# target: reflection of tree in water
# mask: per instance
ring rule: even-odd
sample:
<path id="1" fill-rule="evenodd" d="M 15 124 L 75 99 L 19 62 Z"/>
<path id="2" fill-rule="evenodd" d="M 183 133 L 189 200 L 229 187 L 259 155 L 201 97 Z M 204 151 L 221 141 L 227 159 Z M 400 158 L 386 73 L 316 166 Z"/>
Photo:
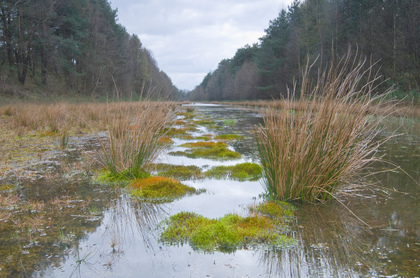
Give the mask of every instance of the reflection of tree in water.
<path id="1" fill-rule="evenodd" d="M 153 242 L 156 242 L 156 233 L 155 231 L 158 225 L 168 214 L 167 214 L 165 205 L 152 203 L 143 202 L 122 194 L 111 206 L 110 212 L 110 220 L 104 225 L 107 225 L 108 240 L 110 244 L 117 243 L 117 245 L 127 244 L 130 242 L 137 242 L 138 240 L 137 236 L 141 235 L 146 250 L 153 249 Z M 118 245 L 111 248 L 115 251 L 118 249 Z"/>
<path id="2" fill-rule="evenodd" d="M 109 199 L 110 193 L 102 191 L 99 192 L 95 186 L 90 186 L 85 183 L 77 182 L 70 182 L 45 181 L 37 183 L 26 184 L 20 188 L 20 196 L 13 192 L 0 194 L 0 219 L 4 219 L 2 215 L 7 210 L 7 218 L 0 224 L 0 277 L 29 277 L 36 273 L 42 276 L 45 269 L 51 266 L 60 264 L 67 259 L 72 250 L 76 249 L 80 241 L 84 239 L 86 235 L 95 231 L 101 224 L 103 217 L 102 211 L 106 208 L 107 204 L 104 200 Z"/>
<path id="3" fill-rule="evenodd" d="M 369 248 L 367 242 L 369 237 L 369 233 L 363 225 L 342 208 L 329 205 L 320 207 L 313 205 L 305 205 L 296 212 L 299 223 L 292 224 L 293 235 L 298 241 L 298 245 L 292 248 L 284 250 L 269 250 L 261 251 L 260 256 L 260 264 L 266 265 L 267 273 L 275 274 L 281 277 L 359 277 L 361 273 L 368 273 L 372 268 L 373 263 L 365 253 Z"/>

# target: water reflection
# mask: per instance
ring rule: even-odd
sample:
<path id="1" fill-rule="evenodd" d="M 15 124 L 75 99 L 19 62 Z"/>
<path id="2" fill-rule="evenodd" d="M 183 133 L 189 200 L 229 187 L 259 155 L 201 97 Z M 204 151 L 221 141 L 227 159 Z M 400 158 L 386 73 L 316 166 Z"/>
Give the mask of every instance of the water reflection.
<path id="1" fill-rule="evenodd" d="M 122 192 L 118 197 L 112 200 L 108 209 L 103 212 L 103 217 L 101 225 L 93 232 L 88 235 L 70 250 L 66 260 L 59 266 L 53 266 L 48 268 L 43 272 L 36 273 L 36 276 L 43 277 L 67 277 L 70 272 L 72 276 L 79 277 L 102 277 L 120 275 L 126 276 L 128 272 L 126 262 L 133 260 L 133 258 L 150 261 L 158 250 L 156 229 L 159 223 L 167 216 L 166 205 L 141 202 L 134 199 Z"/>
<path id="2" fill-rule="evenodd" d="M 115 200 L 107 213 L 107 217 L 104 221 L 104 225 L 106 226 L 106 231 L 104 234 L 113 245 L 113 242 L 120 243 L 133 242 L 138 241 L 138 236 L 140 236 L 147 251 L 153 252 L 154 244 L 152 243 L 156 241 L 155 230 L 159 223 L 168 215 L 166 206 L 162 204 L 149 203 L 136 200 L 135 198 L 121 194 L 119 199 Z"/>
<path id="3" fill-rule="evenodd" d="M 277 251 L 267 250 L 260 253 L 260 263 L 266 267 L 268 272 L 280 277 L 359 277 L 361 269 L 368 272 L 372 264 L 365 255 L 366 247 L 368 244 L 369 233 L 365 225 L 348 213 L 345 208 L 338 205 L 332 204 L 325 206 L 304 205 L 298 208 L 297 215 L 297 220 L 292 228 L 294 237 L 298 240 L 298 246 L 287 250 Z"/>
<path id="4" fill-rule="evenodd" d="M 39 270 L 31 275 L 37 277 L 67 277 L 71 274 L 83 277 L 284 277 L 388 277 L 392 276 L 415 277 L 420 273 L 420 169 L 419 120 L 410 121 L 405 129 L 410 134 L 397 137 L 383 145 L 380 151 L 386 155 L 386 159 L 402 167 L 411 177 L 399 170 L 378 174 L 372 182 L 380 181 L 382 189 L 368 193 L 369 197 L 364 196 L 341 198 L 345 205 L 370 226 L 370 228 L 354 217 L 343 205 L 334 201 L 326 205 L 298 205 L 295 221 L 291 224 L 289 234 L 298 240 L 298 245 L 289 249 L 275 250 L 265 246 L 260 249 L 239 250 L 233 254 L 216 253 L 208 254 L 194 251 L 188 246 L 165 246 L 158 241 L 161 230 L 158 224 L 166 218 L 181 211 L 192 211 L 211 218 L 217 218 L 232 212 L 241 213 L 246 210 L 246 206 L 259 201 L 258 196 L 264 191 L 259 182 L 243 182 L 208 179 L 184 181 L 189 186 L 207 189 L 207 193 L 178 200 L 170 204 L 163 205 L 140 202 L 128 196 L 122 191 L 111 194 L 104 189 L 89 193 L 90 187 L 64 189 L 69 192 L 83 192 L 93 200 L 103 199 L 96 204 L 100 219 L 90 222 L 84 217 L 71 217 L 75 225 L 87 225 L 79 233 L 72 244 L 67 244 L 64 237 L 59 244 L 58 234 L 55 242 L 62 250 L 45 250 L 49 257 L 57 256 L 61 259 L 38 260 L 45 270 Z M 230 146 L 242 154 L 242 158 L 236 161 L 223 162 L 204 159 L 193 159 L 163 155 L 160 162 L 182 165 L 196 165 L 203 169 L 218 165 L 232 165 L 249 161 L 258 161 L 256 146 L 250 131 L 256 123 L 261 122 L 261 116 L 253 110 L 223 106 L 207 106 L 193 105 L 197 113 L 214 120 L 235 119 L 237 124 L 222 129 L 212 130 L 206 127 L 200 129 L 197 134 L 239 133 L 247 137 L 243 140 L 229 142 Z M 404 118 L 383 126 L 391 131 L 396 125 L 405 126 Z M 89 204 L 70 215 L 88 215 Z M 64 225 L 64 236 L 70 235 L 71 224 Z M 376 171 L 384 169 L 387 165 L 372 165 Z M 186 140 L 175 139 L 175 149 Z M 35 189 L 32 194 L 43 194 L 41 188 Z M 57 186 L 55 194 L 64 188 Z M 394 190 L 409 193 L 403 195 Z M 2 259 L 8 260 L 5 254 Z"/>

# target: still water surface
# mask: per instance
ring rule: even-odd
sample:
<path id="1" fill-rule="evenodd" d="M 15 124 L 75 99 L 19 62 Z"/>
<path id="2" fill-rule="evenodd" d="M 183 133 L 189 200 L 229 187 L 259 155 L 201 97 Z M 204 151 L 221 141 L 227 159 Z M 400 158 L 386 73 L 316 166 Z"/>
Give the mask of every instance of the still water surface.
<path id="1" fill-rule="evenodd" d="M 298 205 L 288 235 L 297 239 L 298 245 L 284 250 L 274 250 L 268 247 L 247 250 L 243 249 L 232 253 L 194 251 L 189 245 L 169 246 L 158 241 L 162 229 L 158 224 L 168 217 L 182 211 L 193 211 L 206 217 L 217 218 L 229 213 L 245 213 L 247 206 L 260 201 L 263 188 L 260 181 L 240 181 L 210 179 L 188 180 L 183 182 L 198 189 L 205 188 L 207 193 L 186 197 L 168 204 L 152 204 L 139 202 L 131 198 L 122 190 L 110 189 L 85 183 L 60 184 L 61 191 L 44 190 L 45 184 L 31 185 L 26 194 L 37 192 L 39 198 L 47 198 L 42 194 L 62 194 L 62 190 L 75 192 L 83 199 L 93 200 L 95 210 L 88 218 L 73 211 L 61 223 L 60 237 L 50 239 L 51 248 L 45 246 L 36 251 L 31 249 L 19 256 L 21 260 L 34 260 L 36 265 L 32 271 L 19 269 L 21 264 L 15 264 L 17 277 L 224 277 L 420 277 L 420 157 L 419 120 L 395 119 L 386 124 L 384 134 L 398 127 L 405 134 L 394 138 L 381 148 L 386 159 L 401 166 L 407 173 L 397 170 L 376 175 L 371 181 L 379 185 L 382 189 L 364 193 L 357 197 L 340 196 L 340 200 L 361 219 L 367 223 L 369 227 L 357 219 L 342 205 L 336 201 L 323 205 Z M 217 105 L 194 104 L 195 113 L 202 118 L 210 118 L 223 128 L 215 129 L 202 127 L 192 135 L 228 133 L 244 134 L 246 138 L 230 143 L 231 148 L 242 154 L 242 159 L 221 162 L 207 159 L 195 159 L 164 154 L 159 158 L 160 162 L 179 165 L 195 165 L 205 169 L 217 165 L 233 165 L 244 162 L 259 162 L 256 145 L 251 132 L 253 126 L 262 122 L 261 116 L 257 111 L 246 108 Z M 170 151 L 182 149 L 178 145 L 188 141 L 177 138 Z M 378 170 L 390 165 L 373 165 Z M 3 251 L 0 259 L 8 259 Z M 2 249 L 7 248 L 6 243 L 1 243 Z"/>

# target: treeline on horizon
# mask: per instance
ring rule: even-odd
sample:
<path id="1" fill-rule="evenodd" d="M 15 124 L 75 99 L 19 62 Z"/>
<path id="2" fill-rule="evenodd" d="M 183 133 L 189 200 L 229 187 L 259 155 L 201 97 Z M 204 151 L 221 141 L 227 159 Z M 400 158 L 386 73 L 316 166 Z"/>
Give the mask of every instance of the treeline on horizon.
<path id="1" fill-rule="evenodd" d="M 308 61 L 312 62 L 316 61 L 315 68 L 324 70 L 330 61 L 347 53 L 350 46 L 353 51 L 373 62 L 378 62 L 375 66 L 382 78 L 384 88 L 396 84 L 396 95 L 411 100 L 419 101 L 420 71 L 420 1 L 416 0 L 306 0 L 301 2 L 296 0 L 287 9 L 280 12 L 278 17 L 271 21 L 259 43 L 238 49 L 234 57 L 220 61 L 217 69 L 207 74 L 199 86 L 189 93 L 188 98 L 193 101 L 202 100 L 214 101 L 227 100 L 277 99 L 287 94 L 287 87 L 291 88 L 299 78 Z M 313 71 L 314 79 L 319 72 Z"/>
<path id="2" fill-rule="evenodd" d="M 180 93 L 165 73 L 160 70 L 150 51 L 144 47 L 137 36 L 128 34 L 125 28 L 116 22 L 117 10 L 113 10 L 107 0 L 2 0 L 0 15 L 0 94 L 16 97 L 48 97 L 52 95 L 73 95 L 94 97 L 127 99 L 142 94 L 151 98 L 178 99 Z"/>

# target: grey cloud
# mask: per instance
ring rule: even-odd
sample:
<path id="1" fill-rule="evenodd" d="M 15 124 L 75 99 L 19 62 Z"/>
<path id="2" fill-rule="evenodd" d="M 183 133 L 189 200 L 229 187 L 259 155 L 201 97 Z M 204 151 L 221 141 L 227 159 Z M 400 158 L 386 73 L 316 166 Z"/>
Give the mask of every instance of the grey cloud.
<path id="1" fill-rule="evenodd" d="M 198 1 L 186 0 L 113 0 L 111 5 L 118 8 L 119 22 L 126 27 L 129 33 L 137 34 L 144 45 L 152 51 L 161 69 L 169 75 L 176 86 L 181 89 L 185 88 L 191 89 L 200 83 L 203 77 L 210 71 L 215 69 L 220 60 L 232 57 L 237 49 L 247 44 L 255 43 L 264 34 L 264 30 L 268 27 L 269 21 L 277 16 L 280 10 L 290 4 L 293 0 L 262 0 L 258 1 L 248 0 L 202 0 Z"/>

